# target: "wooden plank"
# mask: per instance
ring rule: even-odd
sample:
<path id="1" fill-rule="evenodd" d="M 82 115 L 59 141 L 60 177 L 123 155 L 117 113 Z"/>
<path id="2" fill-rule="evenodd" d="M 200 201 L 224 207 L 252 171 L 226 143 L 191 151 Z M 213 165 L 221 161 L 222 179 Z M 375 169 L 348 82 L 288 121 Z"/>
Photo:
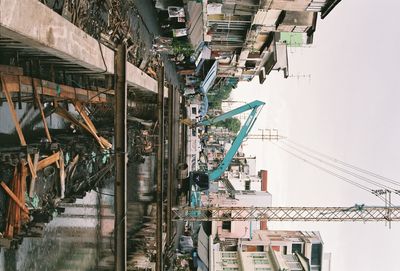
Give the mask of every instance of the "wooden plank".
<path id="1" fill-rule="evenodd" d="M 54 107 L 56 108 L 55 113 L 64 118 L 70 122 L 76 125 L 77 126 L 82 128 L 91 134 L 93 134 L 92 133 L 88 126 L 78 120 L 67 111 L 63 108 L 58 106 Z"/>
<path id="2" fill-rule="evenodd" d="M 2 78 L 0 78 L 2 87 L 2 90 L 6 97 L 7 103 L 8 103 L 11 115 L 13 121 L 22 146 L 26 146 L 27 145 L 21 128 L 19 122 L 16 112 L 14 108 L 14 104 L 12 101 L 10 94 L 7 89 L 7 87 Z M 36 172 L 34 169 L 32 161 L 30 155 L 27 156 L 28 164 L 32 177 L 32 181 L 35 181 L 36 177 Z"/>
<path id="3" fill-rule="evenodd" d="M 106 139 L 99 136 L 98 137 L 97 130 L 89 117 L 86 113 L 84 106 L 78 101 L 75 101 L 74 105 L 77 111 L 81 116 L 84 120 L 87 126 L 90 130 L 92 134 L 103 148 L 108 149 L 110 149 L 112 146 L 113 145 L 106 140 Z"/>
<path id="4" fill-rule="evenodd" d="M 0 184 L 1 186 L 8 195 L 25 213 L 29 213 L 29 211 L 22 203 L 9 187 L 8 187 L 6 183 L 1 180 L 0 179 Z"/>
<path id="5" fill-rule="evenodd" d="M 25 196 L 26 190 L 26 182 L 27 172 L 27 168 L 25 164 L 25 161 L 21 161 L 21 198 L 20 198 L 23 205 L 24 206 L 26 206 Z M 24 222 L 28 222 L 30 218 L 28 213 L 23 212 L 21 216 L 22 216 L 22 221 Z"/>
<path id="6" fill-rule="evenodd" d="M 61 99 L 77 100 L 81 100 L 82 102 L 99 103 L 106 103 L 108 102 L 106 94 L 101 94 L 97 91 L 89 90 L 84 90 L 65 85 L 55 83 L 50 81 L 34 78 L 33 81 L 37 91 L 40 95 L 44 95 Z M 20 76 L 20 81 L 18 81 L 18 76 L 5 74 L 0 74 L 1 78 L 4 80 L 7 87 L 10 93 L 17 92 L 25 93 L 30 94 L 32 93 L 32 78 L 28 76 Z M 92 97 L 96 97 L 94 98 L 91 100 Z"/>
<path id="7" fill-rule="evenodd" d="M 54 163 L 60 159 L 60 152 L 57 152 L 43 159 L 38 162 L 37 169 L 38 171 L 43 169 L 48 166 Z"/>
<path id="8" fill-rule="evenodd" d="M 51 136 L 49 131 L 46 119 L 43 108 L 42 104 L 40 100 L 39 94 L 36 91 L 35 95 L 35 99 L 39 109 L 41 116 L 45 131 L 46 136 L 50 143 L 51 142 L 52 142 Z"/>
<path id="9" fill-rule="evenodd" d="M 21 143 L 21 145 L 26 146 L 26 142 L 20 126 L 19 122 L 11 97 L 3 80 L 2 81 L 3 93 L 4 93 L 9 106 L 10 111 L 11 115 L 13 121 L 19 138 Z"/>
<path id="10" fill-rule="evenodd" d="M 59 172 L 60 176 L 60 196 L 62 200 L 65 196 L 65 175 L 64 162 L 64 158 L 62 150 L 60 150 L 59 155 L 60 153 L 59 158 L 60 156 L 59 162 L 60 168 Z"/>
<path id="11" fill-rule="evenodd" d="M 43 107 L 41 102 L 40 99 L 38 92 L 36 90 L 35 95 L 35 99 L 39 109 L 41 116 L 45 131 L 46 137 L 49 141 L 51 144 L 52 140 L 47 124 L 46 118 L 45 116 Z M 59 164 L 57 160 L 56 162 L 57 168 L 59 168 Z M 54 150 L 53 153 L 55 153 Z M 36 163 L 36 160 L 35 161 Z"/>
<path id="12" fill-rule="evenodd" d="M 12 75 L 21 76 L 23 75 L 23 68 L 21 67 L 6 65 L 0 65 L 0 73 L 8 74 Z"/>
<path id="13" fill-rule="evenodd" d="M 37 167 L 39 160 L 39 154 L 37 151 L 34 155 L 33 167 L 34 167 L 35 172 L 37 172 Z"/>
<path id="14" fill-rule="evenodd" d="M 15 218 L 14 223 L 15 234 L 19 235 L 18 234 L 20 229 L 20 219 L 21 209 L 15 207 L 14 218 Z M 14 183 L 14 186 L 13 191 L 18 200 L 19 201 L 21 202 L 21 206 L 24 206 L 20 200 L 20 171 L 18 171 L 18 173 Z M 20 206 L 19 203 L 18 206 Z"/>

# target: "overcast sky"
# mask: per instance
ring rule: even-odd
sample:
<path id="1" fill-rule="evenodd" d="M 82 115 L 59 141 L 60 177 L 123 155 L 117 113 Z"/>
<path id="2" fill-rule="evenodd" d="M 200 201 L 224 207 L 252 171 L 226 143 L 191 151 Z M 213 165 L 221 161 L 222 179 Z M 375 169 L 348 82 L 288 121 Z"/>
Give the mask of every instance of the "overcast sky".
<path id="1" fill-rule="evenodd" d="M 283 74 L 273 71 L 263 85 L 259 85 L 257 77 L 250 83 L 240 83 L 232 98 L 236 100 L 249 102 L 254 99 L 265 100 L 266 104 L 253 130 L 254 134 L 260 128 L 276 128 L 283 135 L 297 142 L 339 159 L 395 180 L 400 181 L 400 78 L 398 64 L 400 60 L 400 34 L 398 19 L 400 7 L 400 2 L 393 0 L 381 1 L 343 0 L 326 19 L 318 21 L 313 45 L 309 48 L 299 49 L 289 49 L 290 78 L 284 79 Z M 257 155 L 257 168 L 269 170 L 269 189 L 273 196 L 273 206 L 351 206 L 357 203 L 364 203 L 368 206 L 382 204 L 376 197 L 313 167 L 309 164 L 297 159 L 270 143 L 249 140 L 246 149 L 248 154 Z M 270 227 L 276 229 L 311 230 L 320 230 L 325 244 L 325 252 L 332 252 L 332 270 L 337 271 L 371 270 L 400 271 L 398 243 L 400 239 L 400 224 L 393 223 L 390 231 L 384 223 L 333 223 L 270 223 Z M 400 196 L 394 197 L 394 202 L 399 206 Z"/>

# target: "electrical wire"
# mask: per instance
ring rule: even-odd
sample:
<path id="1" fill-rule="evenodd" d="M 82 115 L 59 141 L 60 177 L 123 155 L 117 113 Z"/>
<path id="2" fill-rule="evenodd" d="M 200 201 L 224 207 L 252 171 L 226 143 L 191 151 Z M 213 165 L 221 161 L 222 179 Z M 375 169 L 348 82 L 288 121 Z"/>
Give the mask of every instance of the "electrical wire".
<path id="1" fill-rule="evenodd" d="M 293 149 L 302 154 L 334 168 L 340 171 L 348 174 L 359 179 L 371 184 L 377 186 L 382 189 L 391 190 L 389 191 L 394 192 L 396 189 L 392 187 L 388 186 L 385 185 L 358 174 L 346 169 L 329 162 L 325 161 L 322 159 L 310 154 L 283 141 L 280 142 L 288 147 Z"/>
<path id="2" fill-rule="evenodd" d="M 367 170 L 361 168 L 350 164 L 335 158 L 322 153 L 305 146 L 287 138 L 284 138 L 291 143 L 309 151 L 316 154 L 321 156 L 329 160 L 333 161 L 337 163 L 353 169 L 363 173 L 369 175 L 387 182 L 392 184 L 399 185 L 400 187 L 400 182 L 393 179 L 389 178 L 383 176 Z"/>
<path id="3" fill-rule="evenodd" d="M 382 196 L 383 195 L 371 193 L 373 192 L 373 190 L 366 186 L 356 182 L 352 180 L 334 172 L 308 160 L 285 148 L 271 141 L 272 144 L 284 151 L 300 160 L 313 166 L 325 172 L 342 180 L 343 181 L 348 183 L 360 189 L 372 194 L 376 196 L 384 202 L 387 203 L 387 200 Z M 393 204 L 389 203 L 390 207 L 391 206 Z"/>

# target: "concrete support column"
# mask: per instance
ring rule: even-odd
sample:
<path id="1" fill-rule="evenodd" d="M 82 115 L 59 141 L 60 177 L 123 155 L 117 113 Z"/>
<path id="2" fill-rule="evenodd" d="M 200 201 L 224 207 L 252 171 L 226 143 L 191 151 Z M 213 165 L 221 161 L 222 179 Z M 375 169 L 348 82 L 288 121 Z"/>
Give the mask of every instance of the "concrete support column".
<path id="1" fill-rule="evenodd" d="M 115 271 L 126 271 L 127 256 L 126 233 L 126 209 L 127 167 L 127 90 L 126 69 L 127 57 L 125 44 L 118 45 L 115 61 L 116 78 L 115 99 L 115 117 L 114 121 L 115 129 L 115 161 L 116 165 L 115 188 L 115 195 L 114 199 L 115 205 L 115 225 L 114 229 L 115 243 Z"/>
<path id="2" fill-rule="evenodd" d="M 159 128 L 158 141 L 157 164 L 157 231 L 156 235 L 157 243 L 156 270 L 161 271 L 163 270 L 163 205 L 163 186 L 164 164 L 165 153 L 164 150 L 164 68 L 165 67 L 161 66 L 158 71 L 158 98 L 157 102 L 158 108 L 158 120 Z"/>

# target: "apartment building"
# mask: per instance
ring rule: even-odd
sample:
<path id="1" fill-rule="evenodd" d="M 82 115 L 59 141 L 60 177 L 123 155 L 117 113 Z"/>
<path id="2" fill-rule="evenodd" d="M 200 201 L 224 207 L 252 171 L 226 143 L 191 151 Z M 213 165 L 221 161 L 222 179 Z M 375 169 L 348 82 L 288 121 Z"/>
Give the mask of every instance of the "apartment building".
<path id="1" fill-rule="evenodd" d="M 299 254 L 309 260 L 310 268 L 311 271 L 321 271 L 323 258 L 323 243 L 319 232 L 303 231 L 283 231 L 261 230 L 255 230 L 251 239 L 240 239 L 238 242 L 238 250 L 246 252 L 257 252 L 273 250 L 283 257 L 286 255 L 294 255 Z"/>

